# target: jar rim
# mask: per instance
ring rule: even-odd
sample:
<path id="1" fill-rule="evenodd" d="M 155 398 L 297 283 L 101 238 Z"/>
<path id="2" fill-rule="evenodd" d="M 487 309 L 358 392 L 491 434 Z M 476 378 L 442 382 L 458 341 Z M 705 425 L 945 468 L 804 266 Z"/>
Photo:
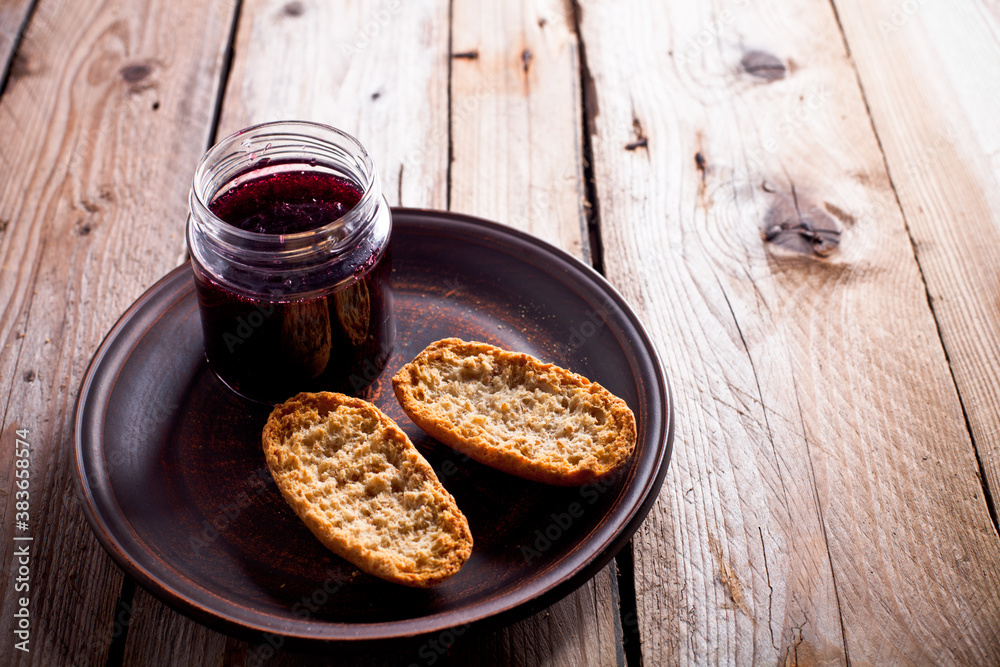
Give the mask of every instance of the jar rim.
<path id="1" fill-rule="evenodd" d="M 308 121 L 275 121 L 248 127 L 227 137 L 208 150 L 197 166 L 189 196 L 190 211 L 186 231 L 187 243 L 192 261 L 214 279 L 243 294 L 266 288 L 268 294 L 298 294 L 321 288 L 308 286 L 323 283 L 322 289 L 329 289 L 335 273 L 338 281 L 349 281 L 385 251 L 391 228 L 391 218 L 372 158 L 356 138 L 336 128 Z M 231 188 L 263 176 L 308 168 L 345 179 L 364 190 L 360 200 L 340 217 L 316 228 L 285 234 L 263 233 L 245 230 L 216 216 L 208 206 Z"/>
<path id="2" fill-rule="evenodd" d="M 257 244 L 276 245 L 288 249 L 307 246 L 316 238 L 324 238 L 349 223 L 368 216 L 374 202 L 381 198 L 379 183 L 373 160 L 359 140 L 350 134 L 332 126 L 312 121 L 298 120 L 280 120 L 261 123 L 244 128 L 215 143 L 202 157 L 195 169 L 190 194 L 190 206 L 201 221 L 210 221 L 214 231 L 229 239 Z M 285 234 L 275 234 L 246 230 L 228 223 L 215 215 L 208 204 L 223 191 L 220 187 L 209 192 L 212 172 L 228 161 L 233 162 L 238 153 L 230 152 L 237 145 L 244 148 L 241 152 L 246 155 L 245 168 L 240 169 L 230 178 L 224 179 L 221 185 L 230 188 L 240 183 L 244 177 L 253 178 L 267 170 L 272 159 L 267 153 L 275 139 L 297 137 L 303 140 L 288 143 L 308 148 L 310 142 L 322 142 L 331 147 L 343 149 L 349 147 L 363 178 L 355 182 L 364 190 L 361 199 L 350 209 L 337 219 L 312 229 Z M 365 228 L 361 225 L 341 241 L 346 243 Z M 254 149 L 252 141 L 266 140 L 262 148 Z M 276 166 L 308 161 L 275 162 Z M 339 139 L 345 146 L 335 142 Z M 316 138 L 315 134 L 326 135 Z"/>

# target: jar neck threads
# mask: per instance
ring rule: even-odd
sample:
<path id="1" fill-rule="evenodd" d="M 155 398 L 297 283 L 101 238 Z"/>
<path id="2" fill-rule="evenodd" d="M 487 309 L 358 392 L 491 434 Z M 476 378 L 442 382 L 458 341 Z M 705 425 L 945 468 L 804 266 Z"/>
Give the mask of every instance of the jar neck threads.
<path id="1" fill-rule="evenodd" d="M 237 290 L 260 289 L 262 272 L 267 274 L 267 292 L 273 294 L 308 291 L 311 287 L 310 275 L 323 273 L 327 288 L 332 277 L 338 282 L 349 281 L 357 268 L 351 256 L 356 254 L 369 261 L 373 252 L 388 236 L 388 216 L 375 167 L 368 153 L 355 138 L 332 127 L 300 121 L 283 121 L 250 127 L 223 140 L 207 152 L 196 168 L 189 203 L 188 242 L 192 257 L 212 278 Z M 305 171 L 330 174 L 353 184 L 362 194 L 360 200 L 340 217 L 313 229 L 292 233 L 263 233 L 242 229 L 219 218 L 212 210 L 212 204 L 229 190 L 249 181 L 291 171 Z"/>

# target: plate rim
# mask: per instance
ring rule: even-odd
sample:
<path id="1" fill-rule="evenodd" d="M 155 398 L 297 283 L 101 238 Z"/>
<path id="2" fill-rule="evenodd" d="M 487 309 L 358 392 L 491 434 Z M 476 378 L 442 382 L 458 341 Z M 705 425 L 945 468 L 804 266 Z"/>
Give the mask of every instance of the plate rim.
<path id="1" fill-rule="evenodd" d="M 95 383 L 105 378 L 101 375 L 103 362 L 151 300 L 175 293 L 174 288 L 163 292 L 190 270 L 189 262 L 182 263 L 154 282 L 124 311 L 95 350 L 81 382 L 74 409 L 74 476 L 88 523 L 100 543 L 118 567 L 159 600 L 179 612 L 215 630 L 242 637 L 260 637 L 263 633 L 284 637 L 294 645 L 333 644 L 357 644 L 378 641 L 410 640 L 462 626 L 501 625 L 516 621 L 557 602 L 587 582 L 615 557 L 640 527 L 658 497 L 672 457 L 675 421 L 672 391 L 657 350 L 641 320 L 618 290 L 592 267 L 566 251 L 527 232 L 476 216 L 430 209 L 392 207 L 393 225 L 403 218 L 414 224 L 461 224 L 475 230 L 490 232 L 488 236 L 514 239 L 556 259 L 580 275 L 577 280 L 567 282 L 571 288 L 580 279 L 611 299 L 639 338 L 628 346 L 644 350 L 653 369 L 650 386 L 662 407 L 656 439 L 659 451 L 641 488 L 622 490 L 637 497 L 598 548 L 589 548 L 585 557 L 575 557 L 569 574 L 550 582 L 551 575 L 541 575 L 528 583 L 530 596 L 511 601 L 508 592 L 457 610 L 476 612 L 472 619 L 439 622 L 456 614 L 453 609 L 413 618 L 369 623 L 352 623 L 303 619 L 290 628 L 249 622 L 245 616 L 230 613 L 233 607 L 253 610 L 185 578 L 207 596 L 224 601 L 227 610 L 211 609 L 137 562 L 103 514 L 89 480 L 85 433 L 88 427 L 97 428 L 102 436 L 93 445 L 98 464 L 107 466 L 103 421 L 88 425 L 87 418 L 96 408 L 111 402 L 89 400 Z M 129 340 L 136 345 L 148 331 L 149 327 L 140 327 Z M 335 635 L 307 631 L 315 627 L 339 629 Z M 276 618 L 258 610 L 254 612 L 259 618 Z M 170 568 L 170 564 L 154 553 L 150 555 Z M 169 306 L 156 311 L 165 313 Z"/>

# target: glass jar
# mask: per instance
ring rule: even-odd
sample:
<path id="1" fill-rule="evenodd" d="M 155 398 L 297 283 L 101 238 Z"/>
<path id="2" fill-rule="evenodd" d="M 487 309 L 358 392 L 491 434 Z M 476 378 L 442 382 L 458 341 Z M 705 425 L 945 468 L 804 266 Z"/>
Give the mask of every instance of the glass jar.
<path id="1" fill-rule="evenodd" d="M 190 195 L 187 236 L 203 328 L 206 356 L 211 370 L 233 391 L 251 400 L 274 404 L 302 391 L 328 390 L 360 395 L 385 369 L 395 336 L 391 291 L 390 215 L 371 156 L 356 139 L 329 126 L 299 121 L 282 121 L 250 127 L 223 140 L 209 150 L 197 166 Z"/>

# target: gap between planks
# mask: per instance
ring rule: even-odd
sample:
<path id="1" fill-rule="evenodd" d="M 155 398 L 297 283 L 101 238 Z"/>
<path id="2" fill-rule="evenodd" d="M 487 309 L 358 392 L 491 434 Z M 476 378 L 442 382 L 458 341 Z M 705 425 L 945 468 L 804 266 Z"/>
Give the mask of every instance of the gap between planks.
<path id="1" fill-rule="evenodd" d="M 25 31 L 33 16 L 39 0 L 31 0 L 23 14 L 16 30 L 11 31 L 11 43 L 7 54 L 0 53 L 0 97 L 1 99 L 6 89 L 16 63 L 16 57 L 23 39 Z"/>
<path id="2" fill-rule="evenodd" d="M 579 0 L 569 0 L 572 19 L 572 27 L 578 47 L 580 108 L 581 112 L 584 199 L 583 204 L 586 215 L 586 226 L 583 232 L 587 237 L 590 263 L 593 269 L 604 277 L 604 256 L 601 235 L 600 212 L 595 178 L 592 140 L 596 113 L 596 99 L 593 81 L 586 54 L 586 47 L 581 29 L 581 17 L 582 11 Z M 618 621 L 621 631 L 619 639 L 618 656 L 628 667 L 642 667 L 641 638 L 638 620 L 638 607 L 634 571 L 634 560 L 631 538 L 614 560 L 617 574 L 615 582 L 618 605 Z"/>
<path id="3" fill-rule="evenodd" d="M 219 126 L 224 102 L 228 88 L 235 52 L 235 43 L 243 4 L 243 0 L 234 0 L 235 4 L 223 62 L 220 74 L 220 83 L 210 126 L 210 135 L 206 147 L 206 151 L 217 143 Z"/>
<path id="4" fill-rule="evenodd" d="M 583 155 L 584 207 L 586 211 L 586 233 L 589 238 L 589 256 L 592 267 L 603 276 L 605 275 L 603 246 L 601 238 L 600 213 L 594 169 L 592 138 L 596 113 L 596 100 L 594 86 L 586 54 L 586 48 L 580 27 L 582 10 L 578 0 L 570 0 L 573 28 L 577 41 L 579 53 L 579 68 L 583 137 Z"/>

